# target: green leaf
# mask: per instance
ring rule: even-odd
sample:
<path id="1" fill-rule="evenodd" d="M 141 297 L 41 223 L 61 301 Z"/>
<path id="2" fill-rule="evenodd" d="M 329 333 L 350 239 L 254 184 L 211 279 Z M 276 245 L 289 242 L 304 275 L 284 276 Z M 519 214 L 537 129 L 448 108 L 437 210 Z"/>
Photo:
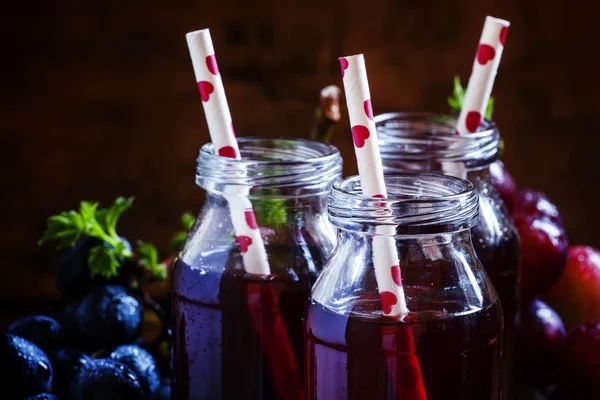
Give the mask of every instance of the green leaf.
<path id="1" fill-rule="evenodd" d="M 97 209 L 95 212 L 95 217 L 99 225 L 101 226 L 104 231 L 108 231 L 107 230 L 106 218 L 108 213 L 108 209 Z"/>
<path id="2" fill-rule="evenodd" d="M 253 199 L 252 202 L 256 217 L 257 223 L 260 226 L 276 228 L 286 224 L 288 220 L 288 217 L 286 207 L 286 200 L 281 198 L 273 197 L 274 198 L 262 197 L 261 198 Z M 268 196 L 271 192 L 274 196 L 277 192 L 274 190 L 261 192 L 261 196 Z"/>
<path id="3" fill-rule="evenodd" d="M 187 212 L 183 214 L 182 213 L 181 219 L 183 228 L 187 231 L 191 230 L 196 220 L 193 214 Z"/>
<path id="4" fill-rule="evenodd" d="M 494 107 L 494 98 L 492 97 L 490 97 L 486 108 L 485 117 L 486 120 L 492 120 L 493 113 Z"/>
<path id="5" fill-rule="evenodd" d="M 461 84 L 459 76 L 455 76 L 453 83 L 453 93 L 452 97 L 448 97 L 448 102 L 452 111 L 459 113 L 461 109 L 464 98 L 464 94 L 465 92 Z"/>
<path id="6" fill-rule="evenodd" d="M 151 244 L 141 241 L 137 241 L 137 251 L 140 265 L 146 270 L 150 273 L 153 278 L 164 281 L 167 275 L 166 265 L 158 262 L 158 252 L 155 246 Z"/>
<path id="7" fill-rule="evenodd" d="M 184 243 L 187 238 L 188 233 L 186 232 L 179 232 L 173 237 L 172 242 L 172 246 L 171 244 L 173 250 L 178 251 L 182 247 Z"/>
<path id="8" fill-rule="evenodd" d="M 93 276 L 99 275 L 105 278 L 109 278 L 117 275 L 122 261 L 133 256 L 123 240 L 116 233 L 116 224 L 121 214 L 131 206 L 133 199 L 126 199 L 120 196 L 110 209 L 98 209 L 98 203 L 82 201 L 79 207 L 79 212 L 72 210 L 63 212 L 47 219 L 47 228 L 38 244 L 51 240 L 58 242 L 58 248 L 71 247 L 83 236 L 93 237 L 102 241 L 107 245 L 101 245 L 91 249 L 88 258 L 88 266 Z"/>
<path id="9" fill-rule="evenodd" d="M 96 210 L 98 206 L 98 203 L 93 203 L 85 201 L 80 202 L 80 210 L 79 214 L 82 220 L 84 233 L 88 234 L 89 233 L 93 232 L 94 228 L 98 224 L 95 215 Z"/>
<path id="10" fill-rule="evenodd" d="M 98 206 L 98 203 L 93 203 L 85 201 L 80 202 L 80 214 L 83 220 L 85 221 L 89 221 L 95 218 L 95 213 Z"/>
<path id="11" fill-rule="evenodd" d="M 118 197 L 113 204 L 108 210 L 105 217 L 105 226 L 108 233 L 112 236 L 116 236 L 116 226 L 119 219 L 123 212 L 130 208 L 133 203 L 133 197 L 127 198 L 122 197 Z"/>
<path id="12" fill-rule="evenodd" d="M 120 266 L 120 263 L 114 249 L 113 249 L 108 246 L 100 245 L 91 249 L 88 258 L 88 265 L 91 271 L 92 276 L 100 276 L 107 279 L 118 275 L 118 270 Z"/>
<path id="13" fill-rule="evenodd" d="M 450 107 L 453 112 L 460 113 L 463 103 L 465 94 L 465 90 L 462 85 L 459 76 L 455 76 L 453 83 L 453 95 L 447 99 L 448 103 Z M 494 98 L 490 96 L 488 103 L 486 107 L 485 118 L 487 120 L 491 120 L 493 115 L 494 103 Z"/>
<path id="14" fill-rule="evenodd" d="M 45 242 L 51 240 L 57 241 L 58 243 L 57 247 L 62 248 L 72 246 L 78 240 L 81 235 L 85 233 L 85 224 L 82 217 L 76 212 L 71 210 L 72 211 L 66 211 L 54 216 L 49 217 L 47 220 L 47 228 L 39 242 L 40 245 Z"/>

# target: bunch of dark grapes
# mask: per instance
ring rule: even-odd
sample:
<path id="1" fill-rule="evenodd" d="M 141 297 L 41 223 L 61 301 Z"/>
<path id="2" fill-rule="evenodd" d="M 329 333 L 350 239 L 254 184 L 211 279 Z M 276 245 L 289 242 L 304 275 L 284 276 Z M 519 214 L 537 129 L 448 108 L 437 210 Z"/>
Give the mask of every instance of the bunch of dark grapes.
<path id="1" fill-rule="evenodd" d="M 146 243 L 140 243 L 136 253 L 126 239 L 116 236 L 114 225 L 120 214 L 126 207 L 114 211 L 121 198 L 108 210 L 98 210 L 94 207 L 93 214 L 87 211 L 87 226 L 85 222 L 86 214 L 83 204 L 80 212 L 69 212 L 73 221 L 61 227 L 50 226 L 44 237 L 48 239 L 65 236 L 64 232 L 76 226 L 83 226 L 67 245 L 56 275 L 57 289 L 69 301 L 62 314 L 54 317 L 41 315 L 26 317 L 11 324 L 0 338 L 0 386 L 5 400 L 42 399 L 79 400 L 165 400 L 170 398 L 170 332 L 168 318 L 161 305 L 155 302 L 143 288 L 147 282 L 165 280 L 167 267 L 157 261 L 156 249 Z M 103 241 L 97 231 L 84 231 L 91 221 L 109 233 Z M 78 222 L 79 217 L 84 218 L 84 225 Z M 117 216 L 110 220 L 110 211 Z M 65 213 L 55 217 L 65 217 Z"/>

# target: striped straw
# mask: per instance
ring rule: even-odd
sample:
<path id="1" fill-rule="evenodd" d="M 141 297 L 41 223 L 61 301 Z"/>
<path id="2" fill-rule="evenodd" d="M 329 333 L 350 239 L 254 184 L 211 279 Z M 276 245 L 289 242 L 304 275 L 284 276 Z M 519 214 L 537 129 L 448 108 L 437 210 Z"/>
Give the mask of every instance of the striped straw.
<path id="1" fill-rule="evenodd" d="M 219 156 L 240 159 L 240 153 L 234 131 L 231 117 L 209 30 L 205 29 L 185 34 L 187 41 L 198 87 L 202 101 L 212 143 Z M 224 195 L 228 203 L 234 230 L 236 236 L 242 252 L 244 267 L 247 273 L 266 275 L 271 274 L 264 243 L 260 234 L 251 202 L 247 196 L 248 188 L 244 188 L 235 192 Z"/>
<path id="2" fill-rule="evenodd" d="M 476 132 L 481 122 L 490 97 L 504 47 L 506 36 L 511 22 L 489 16 L 487 16 L 484 25 L 474 62 L 472 71 L 465 94 L 461 111 L 457 122 L 456 133 L 462 135 Z"/>
<path id="3" fill-rule="evenodd" d="M 339 58 L 355 150 L 363 195 L 376 198 L 388 198 L 384 180 L 382 163 L 377 138 L 364 59 L 363 54 Z M 377 230 L 377 234 L 373 239 L 374 266 L 378 288 L 384 315 L 403 318 L 408 314 L 407 306 L 401 278 L 401 271 L 394 238 L 395 230 L 394 226 L 379 226 Z"/>

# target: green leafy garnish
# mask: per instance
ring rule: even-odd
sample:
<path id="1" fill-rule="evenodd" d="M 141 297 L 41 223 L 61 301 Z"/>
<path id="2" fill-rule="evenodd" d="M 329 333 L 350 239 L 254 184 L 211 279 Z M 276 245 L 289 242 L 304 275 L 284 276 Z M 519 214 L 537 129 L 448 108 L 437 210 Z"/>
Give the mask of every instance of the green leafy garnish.
<path id="1" fill-rule="evenodd" d="M 465 89 L 462 87 L 459 75 L 454 77 L 454 84 L 453 95 L 447 99 L 452 111 L 458 113 L 461 111 L 464 99 L 465 93 Z M 487 120 L 491 120 L 492 118 L 494 106 L 494 98 L 490 97 L 487 105 L 485 114 L 484 118 Z"/>
<path id="2" fill-rule="evenodd" d="M 120 266 L 120 255 L 118 251 L 107 246 L 100 245 L 91 249 L 89 254 L 88 261 L 92 276 L 96 276 L 98 275 L 104 278 L 110 278 L 118 275 L 118 270 Z"/>
<path id="3" fill-rule="evenodd" d="M 195 218 L 193 214 L 187 212 L 181 215 L 181 224 L 183 231 L 176 233 L 172 241 L 172 247 L 175 251 L 179 251 L 183 245 L 187 237 L 188 233 L 192 228 L 195 222 Z"/>
<path id="4" fill-rule="evenodd" d="M 155 278 L 162 281 L 166 280 L 167 274 L 167 269 L 165 264 L 158 261 L 158 252 L 155 246 L 151 244 L 141 241 L 137 241 L 137 253 L 139 258 L 139 262 L 142 267 L 147 271 Z"/>
<path id="5" fill-rule="evenodd" d="M 118 270 L 122 260 L 131 258 L 132 254 L 124 241 L 116 232 L 116 226 L 121 214 L 133 204 L 133 198 L 118 197 L 109 209 L 98 209 L 98 203 L 84 201 L 80 203 L 79 212 L 72 210 L 63 212 L 47 219 L 47 228 L 38 244 L 52 240 L 58 242 L 57 246 L 59 249 L 71 247 L 83 236 L 92 237 L 103 241 L 107 245 L 100 245 L 92 249 L 88 257 L 88 263 L 92 276 L 98 275 L 107 278 L 118 275 Z"/>
<path id="6" fill-rule="evenodd" d="M 88 237 L 99 239 L 103 243 L 90 250 L 87 262 L 92 276 L 100 276 L 104 278 L 110 278 L 118 275 L 120 267 L 123 261 L 133 259 L 133 254 L 126 241 L 117 234 L 117 224 L 122 214 L 133 205 L 133 198 L 118 197 L 110 208 L 98 209 L 98 203 L 82 201 L 78 210 L 64 211 L 47 219 L 47 228 L 38 244 L 42 244 L 48 241 L 57 241 L 57 248 L 61 249 L 71 247 L 81 238 Z M 166 270 L 161 272 L 157 262 L 145 254 L 142 258 L 145 265 L 140 260 L 140 264 L 151 271 L 153 275 L 159 278 L 166 274 Z M 148 245 L 142 248 L 149 253 Z M 157 260 L 158 256 L 155 248 L 154 256 Z"/>
<path id="7" fill-rule="evenodd" d="M 86 201 L 82 201 L 78 212 L 74 210 L 66 211 L 47 219 L 47 228 L 38 244 L 53 240 L 58 242 L 58 248 L 72 247 L 80 237 L 85 236 L 97 238 L 105 242 L 112 247 L 119 257 L 124 258 L 131 257 L 131 253 L 123 241 L 116 232 L 116 225 L 121 214 L 133 204 L 133 198 L 128 198 L 119 197 L 109 209 L 98 210 L 98 203 L 93 203 Z"/>
<path id="8" fill-rule="evenodd" d="M 286 200 L 282 198 L 272 197 L 267 197 L 270 195 L 276 196 L 278 192 L 274 189 L 266 189 L 261 194 L 261 198 L 251 200 L 252 201 L 256 216 L 257 224 L 261 226 L 276 228 L 286 224 L 287 220 Z"/>

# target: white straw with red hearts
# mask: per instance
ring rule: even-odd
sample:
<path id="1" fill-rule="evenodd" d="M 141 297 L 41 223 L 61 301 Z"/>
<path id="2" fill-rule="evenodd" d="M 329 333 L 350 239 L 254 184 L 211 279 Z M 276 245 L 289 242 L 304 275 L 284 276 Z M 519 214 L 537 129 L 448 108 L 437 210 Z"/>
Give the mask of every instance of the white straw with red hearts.
<path id="1" fill-rule="evenodd" d="M 483 119 L 492 90 L 503 50 L 506 37 L 510 23 L 505 20 L 487 16 L 483 28 L 465 95 L 455 131 L 457 135 L 464 135 L 476 132 Z M 445 174 L 467 179 L 467 171 L 464 164 L 442 161 L 442 169 Z"/>
<path id="2" fill-rule="evenodd" d="M 382 163 L 378 144 L 364 57 L 360 54 L 339 59 L 340 63 L 352 133 L 363 195 L 375 198 L 388 198 L 384 179 Z M 373 238 L 373 261 L 383 315 L 402 320 L 409 314 L 402 282 L 400 262 L 395 243 L 395 226 L 384 225 L 376 227 L 376 234 Z M 391 348 L 400 349 L 411 349 L 403 359 L 391 358 L 387 359 L 388 375 L 396 398 L 419 400 L 427 400 L 420 364 L 415 352 L 415 340 L 411 329 L 403 330 L 401 336 L 394 332 L 390 335 L 389 326 L 383 325 L 382 330 L 382 342 Z"/>
<path id="3" fill-rule="evenodd" d="M 473 65 L 472 71 L 465 94 L 460 114 L 459 115 L 456 130 L 457 134 L 462 135 L 476 132 L 481 122 L 490 97 L 504 47 L 506 36 L 511 22 L 489 16 L 487 16 L 484 25 Z"/>
<path id="4" fill-rule="evenodd" d="M 384 179 L 382 163 L 378 144 L 364 59 L 363 54 L 339 58 L 347 104 L 362 190 L 364 196 L 376 198 L 387 198 L 387 192 Z M 384 315 L 403 318 L 408 312 L 405 295 L 402 285 L 400 264 L 394 238 L 395 230 L 394 226 L 379 226 L 373 240 L 373 259 L 377 283 Z"/>
<path id="5" fill-rule="evenodd" d="M 209 30 L 205 29 L 185 34 L 188 45 L 195 75 L 202 101 L 212 143 L 218 155 L 230 158 L 241 159 L 222 80 L 219 71 Z M 266 275 L 270 274 L 270 269 L 264 244 L 257 225 L 252 205 L 248 197 L 248 188 L 232 189 L 236 193 L 231 192 L 224 195 L 228 202 L 234 231 L 242 251 L 244 266 L 247 273 Z"/>
<path id="6" fill-rule="evenodd" d="M 263 343 L 262 347 L 278 398 L 294 400 L 300 400 L 304 398 L 302 379 L 283 317 L 279 310 L 277 293 L 272 285 L 263 285 L 259 281 L 246 283 L 245 287 L 248 309 L 258 335 Z M 186 34 L 189 49 L 209 129 L 211 140 L 218 155 L 224 157 L 241 159 L 223 84 L 219 71 L 209 30 L 205 29 Z M 241 249 L 245 271 L 249 274 L 269 275 L 271 273 L 264 244 L 249 197 L 249 187 L 236 187 L 227 189 L 224 196 L 228 203 L 234 231 Z M 263 309 L 278 310 L 266 322 L 263 313 Z"/>

